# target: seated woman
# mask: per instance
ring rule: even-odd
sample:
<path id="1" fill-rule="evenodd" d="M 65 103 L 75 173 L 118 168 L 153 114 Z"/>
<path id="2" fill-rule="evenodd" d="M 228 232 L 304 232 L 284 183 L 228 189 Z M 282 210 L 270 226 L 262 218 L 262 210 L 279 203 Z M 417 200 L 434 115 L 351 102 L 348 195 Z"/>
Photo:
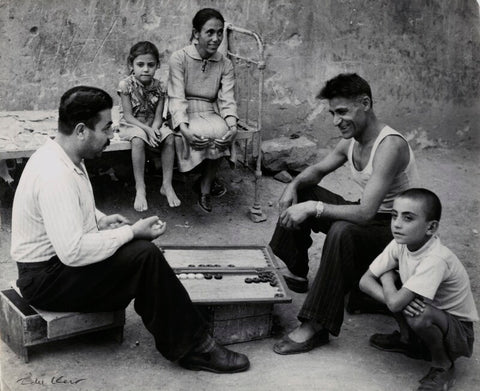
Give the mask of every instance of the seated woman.
<path id="1" fill-rule="evenodd" d="M 176 133 L 176 150 L 180 172 L 188 172 L 202 163 L 202 174 L 199 185 L 199 206 L 206 212 L 212 212 L 211 195 L 224 195 L 225 189 L 214 189 L 212 185 L 220 162 L 220 158 L 231 156 L 230 149 L 237 133 L 237 109 L 234 97 L 234 73 L 231 61 L 217 51 L 223 39 L 224 25 L 224 18 L 217 10 L 206 8 L 197 12 L 193 19 L 192 44 L 173 53 L 170 59 L 168 86 L 169 109 L 172 117 L 172 127 Z"/>

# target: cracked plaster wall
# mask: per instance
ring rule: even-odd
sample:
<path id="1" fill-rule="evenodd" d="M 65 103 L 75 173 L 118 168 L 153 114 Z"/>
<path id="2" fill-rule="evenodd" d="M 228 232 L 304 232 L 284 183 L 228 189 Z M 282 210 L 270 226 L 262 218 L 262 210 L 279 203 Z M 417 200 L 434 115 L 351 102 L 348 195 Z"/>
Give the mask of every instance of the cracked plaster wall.
<path id="1" fill-rule="evenodd" d="M 138 40 L 152 40 L 158 47 L 164 60 L 158 77 L 166 77 L 166 60 L 173 51 L 188 42 L 192 16 L 200 7 L 214 7 L 219 9 L 229 22 L 257 31 L 265 41 L 267 66 L 265 81 L 264 118 L 265 139 L 295 133 L 303 133 L 326 145 L 337 137 L 326 108 L 315 96 L 324 81 L 338 73 L 356 71 L 372 83 L 376 111 L 382 119 L 413 138 L 421 137 L 424 142 L 435 144 L 441 140 L 453 143 L 479 141 L 480 123 L 479 90 L 480 41 L 478 4 L 471 0 L 195 0 L 0 0 L 0 110 L 45 109 L 55 108 L 62 93 L 75 84 L 87 84 L 99 86 L 114 95 L 118 82 L 125 74 L 125 60 L 130 46 Z"/>

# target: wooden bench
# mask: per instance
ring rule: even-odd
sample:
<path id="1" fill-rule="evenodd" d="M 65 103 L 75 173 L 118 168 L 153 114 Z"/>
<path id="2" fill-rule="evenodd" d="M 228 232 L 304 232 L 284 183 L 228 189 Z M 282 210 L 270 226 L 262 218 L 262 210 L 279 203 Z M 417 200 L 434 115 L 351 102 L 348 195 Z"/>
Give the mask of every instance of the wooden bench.
<path id="1" fill-rule="evenodd" d="M 73 312 L 52 312 L 35 309 L 24 300 L 15 289 L 7 289 L 0 292 L 0 321 L 1 339 L 18 355 L 23 358 L 26 364 L 29 360 L 29 348 L 51 342 L 65 339 L 79 335 L 110 329 L 114 337 L 120 344 L 123 340 L 123 330 L 125 322 L 125 309 L 112 312 L 85 313 Z"/>
<path id="2" fill-rule="evenodd" d="M 0 132 L 7 133 L 8 129 L 12 134 L 10 140 L 0 137 L 0 160 L 19 159 L 29 158 L 45 141 L 48 137 L 54 138 L 57 131 L 57 122 L 58 110 L 46 110 L 42 111 L 8 111 L 0 112 Z M 111 152 L 131 149 L 131 142 L 119 139 L 118 136 L 112 139 L 109 146 L 105 150 L 105 152 Z M 112 107 L 112 117 L 114 124 L 118 122 L 118 106 Z"/>

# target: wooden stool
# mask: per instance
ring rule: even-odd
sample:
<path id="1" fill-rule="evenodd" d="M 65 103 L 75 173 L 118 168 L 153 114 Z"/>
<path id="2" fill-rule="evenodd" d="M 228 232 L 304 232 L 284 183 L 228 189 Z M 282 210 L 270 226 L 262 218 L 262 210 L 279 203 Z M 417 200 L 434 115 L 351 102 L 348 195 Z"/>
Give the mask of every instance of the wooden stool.
<path id="1" fill-rule="evenodd" d="M 14 289 L 8 289 L 0 292 L 0 321 L 1 339 L 18 355 L 27 363 L 29 359 L 29 348 L 33 346 L 64 339 L 83 334 L 95 332 L 102 330 L 112 329 L 115 338 L 120 344 L 123 340 L 123 329 L 125 322 L 125 309 L 112 312 L 85 313 L 71 312 L 52 312 L 33 309 Z"/>

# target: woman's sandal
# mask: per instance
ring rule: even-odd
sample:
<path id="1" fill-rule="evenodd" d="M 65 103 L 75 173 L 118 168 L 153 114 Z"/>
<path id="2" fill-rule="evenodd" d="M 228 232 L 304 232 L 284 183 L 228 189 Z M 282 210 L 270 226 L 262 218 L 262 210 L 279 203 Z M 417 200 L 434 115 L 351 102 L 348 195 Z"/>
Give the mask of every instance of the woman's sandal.
<path id="1" fill-rule="evenodd" d="M 198 202 L 198 204 L 202 210 L 208 213 L 210 213 L 212 210 L 211 198 L 210 194 L 200 194 Z"/>

